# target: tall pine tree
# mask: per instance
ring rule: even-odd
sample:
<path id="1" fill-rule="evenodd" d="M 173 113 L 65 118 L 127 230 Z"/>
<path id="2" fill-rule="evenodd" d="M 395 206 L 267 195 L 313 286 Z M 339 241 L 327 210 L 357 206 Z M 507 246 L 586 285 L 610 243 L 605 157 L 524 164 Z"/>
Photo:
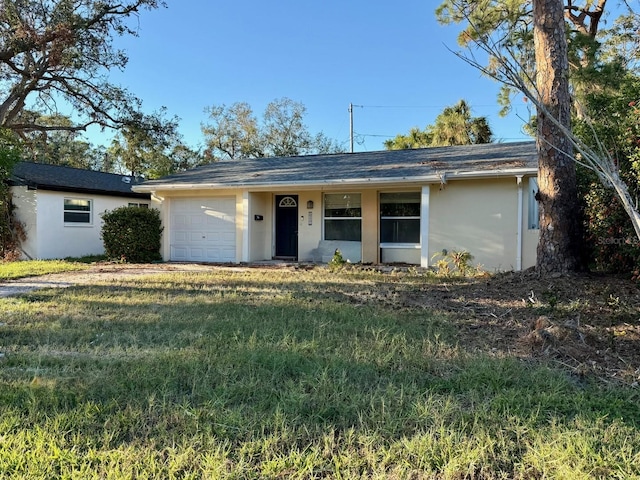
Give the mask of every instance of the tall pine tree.
<path id="1" fill-rule="evenodd" d="M 540 237 L 537 252 L 537 268 L 544 273 L 555 272 L 566 273 L 582 269 L 581 253 L 582 237 L 581 232 L 580 205 L 577 192 L 576 172 L 573 157 L 573 146 L 567 137 L 549 117 L 550 114 L 569 131 L 571 124 L 571 99 L 569 91 L 569 72 L 568 53 L 564 17 L 564 5 L 562 0 L 533 0 L 536 77 L 536 86 L 540 100 L 546 111 L 537 110 L 537 147 L 539 155 L 538 180 L 539 191 L 537 197 L 540 209 Z"/>

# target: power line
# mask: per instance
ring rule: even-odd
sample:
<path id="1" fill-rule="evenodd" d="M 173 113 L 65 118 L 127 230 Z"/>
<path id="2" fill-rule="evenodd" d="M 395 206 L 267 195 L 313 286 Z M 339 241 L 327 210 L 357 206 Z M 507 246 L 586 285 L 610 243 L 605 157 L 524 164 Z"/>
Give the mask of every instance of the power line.
<path id="1" fill-rule="evenodd" d="M 394 135 L 372 134 L 364 133 L 354 132 L 355 137 L 356 136 L 367 137 L 372 137 L 389 138 L 393 138 L 396 136 Z"/>
<path id="2" fill-rule="evenodd" d="M 353 107 L 368 108 L 388 108 L 411 109 L 419 109 L 430 108 L 443 109 L 447 107 L 443 105 L 358 105 L 352 104 Z M 497 104 L 483 104 L 479 105 L 475 104 L 476 105 L 472 105 L 472 108 L 483 107 L 481 108 L 494 107 L 502 107 Z"/>

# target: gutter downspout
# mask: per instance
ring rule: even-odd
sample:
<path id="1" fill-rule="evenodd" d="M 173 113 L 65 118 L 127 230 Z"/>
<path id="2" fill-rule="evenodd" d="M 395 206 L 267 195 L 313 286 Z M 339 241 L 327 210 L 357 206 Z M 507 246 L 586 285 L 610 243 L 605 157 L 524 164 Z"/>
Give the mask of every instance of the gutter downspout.
<path id="1" fill-rule="evenodd" d="M 522 176 L 517 176 L 518 199 L 517 230 L 517 240 L 516 265 L 516 271 L 522 271 L 522 262 L 523 240 L 523 187 Z"/>

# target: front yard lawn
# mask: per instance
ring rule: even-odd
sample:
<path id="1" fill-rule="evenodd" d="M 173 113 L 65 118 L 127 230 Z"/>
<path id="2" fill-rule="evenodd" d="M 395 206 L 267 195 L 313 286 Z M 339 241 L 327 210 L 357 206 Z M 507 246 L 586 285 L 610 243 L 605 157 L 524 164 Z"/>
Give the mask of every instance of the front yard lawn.
<path id="1" fill-rule="evenodd" d="M 159 274 L 61 289 L 50 289 L 0 300 L 0 478 L 128 479 L 133 478 L 444 478 L 640 478 L 640 397 L 633 383 L 605 379 L 560 362 L 543 343 L 532 342 L 535 356 L 511 351 L 504 345 L 492 349 L 471 337 L 484 338 L 482 318 L 490 330 L 500 323 L 500 312 L 474 306 L 454 287 L 421 276 L 354 272 L 331 273 L 320 268 L 309 270 L 277 269 L 214 269 L 206 273 Z M 523 307 L 503 317 L 504 324 L 537 308 L 553 320 L 554 312 L 565 312 L 563 298 L 553 298 L 553 306 L 524 299 Z M 446 303 L 434 301 L 447 292 Z"/>
<path id="2" fill-rule="evenodd" d="M 19 278 L 38 276 L 42 275 L 69 272 L 74 271 L 85 270 L 89 268 L 88 264 L 75 261 L 57 260 L 34 260 L 32 261 L 24 261 L 0 262 L 0 281 L 4 281 Z"/>

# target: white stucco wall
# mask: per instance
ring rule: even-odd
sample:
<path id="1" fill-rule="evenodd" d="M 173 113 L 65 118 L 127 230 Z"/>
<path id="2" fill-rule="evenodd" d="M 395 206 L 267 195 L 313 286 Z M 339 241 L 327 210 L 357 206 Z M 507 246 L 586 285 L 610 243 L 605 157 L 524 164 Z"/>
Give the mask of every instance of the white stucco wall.
<path id="1" fill-rule="evenodd" d="M 432 186 L 430 190 L 429 235 L 429 258 L 443 250 L 452 251 L 466 250 L 474 256 L 473 265 L 480 264 L 485 270 L 494 271 L 515 270 L 517 258 L 518 226 L 518 188 L 516 178 L 510 177 L 498 179 L 452 181 L 440 186 Z"/>
<path id="2" fill-rule="evenodd" d="M 272 242 L 273 234 L 272 230 L 273 220 L 273 196 L 269 193 L 260 192 L 262 193 L 249 193 L 249 211 L 248 216 L 249 240 L 249 251 L 247 261 L 259 261 L 272 259 Z M 263 220 L 255 220 L 257 215 Z"/>
<path id="3" fill-rule="evenodd" d="M 518 242 L 522 241 L 521 269 L 535 264 L 538 231 L 527 229 L 528 190 L 523 190 L 522 237 L 518 238 L 518 184 L 515 176 L 501 178 L 453 180 L 444 185 L 434 184 L 429 187 L 417 185 L 410 187 L 403 185 L 365 188 L 343 187 L 252 192 L 244 190 L 220 190 L 158 191 L 156 199 L 162 204 L 164 233 L 164 260 L 170 260 L 168 241 L 172 227 L 169 214 L 172 199 L 196 196 L 211 197 L 235 195 L 237 200 L 236 223 L 237 262 L 270 260 L 273 256 L 275 232 L 274 197 L 279 194 L 297 195 L 299 203 L 298 246 L 298 260 L 303 261 L 318 261 L 323 229 L 323 193 L 360 193 L 362 204 L 362 240 L 359 247 L 362 254 L 357 260 L 365 263 L 398 262 L 420 265 L 423 254 L 429 265 L 434 254 L 443 250 L 467 250 L 475 257 L 473 264 L 481 264 L 488 271 L 516 269 L 518 264 Z M 398 246 L 381 250 L 379 240 L 380 211 L 378 198 L 381 192 L 421 191 L 425 188 L 429 193 L 427 203 L 423 197 L 423 245 Z M 313 209 L 306 208 L 309 201 L 313 201 Z M 255 220 L 257 214 L 263 219 Z"/>
<path id="4" fill-rule="evenodd" d="M 133 203 L 152 203 L 148 200 L 101 195 L 82 194 L 67 192 L 59 192 L 40 190 L 28 190 L 24 187 L 14 187 L 13 196 L 17 217 L 25 226 L 27 238 L 23 245 L 24 251 L 33 259 L 49 259 L 84 256 L 104 253 L 104 248 L 101 236 L 102 220 L 100 215 L 106 211 Z M 83 199 L 88 199 L 92 201 L 91 220 L 89 224 L 64 224 L 64 198 Z"/>

